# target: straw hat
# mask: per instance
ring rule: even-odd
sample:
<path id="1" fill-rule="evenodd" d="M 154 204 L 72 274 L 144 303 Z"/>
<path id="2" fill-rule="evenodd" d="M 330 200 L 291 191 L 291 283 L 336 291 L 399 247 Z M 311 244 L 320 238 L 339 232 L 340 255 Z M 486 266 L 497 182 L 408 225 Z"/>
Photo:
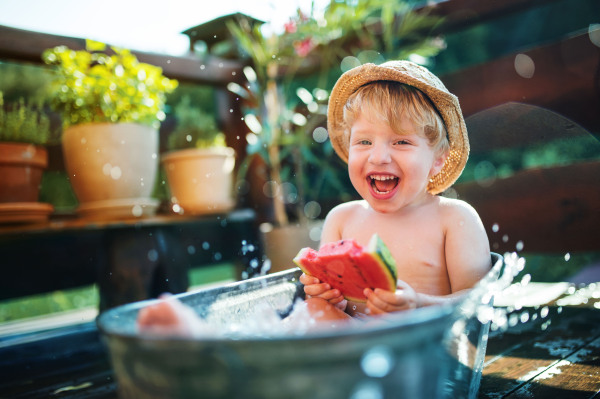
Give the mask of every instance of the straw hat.
<path id="1" fill-rule="evenodd" d="M 345 137 L 345 126 L 343 120 L 343 109 L 350 95 L 363 85 L 376 81 L 394 81 L 407 84 L 420 90 L 428 96 L 437 109 L 445 124 L 450 146 L 450 151 L 442 170 L 430 179 L 427 190 L 434 195 L 444 191 L 452 185 L 461 174 L 467 161 L 469 152 L 469 145 L 466 127 L 457 97 L 450 93 L 439 79 L 427 69 L 409 61 L 391 61 L 380 65 L 366 64 L 352 69 L 344 73 L 338 80 L 331 93 L 328 109 L 328 131 L 334 150 L 344 161 L 348 162 L 348 141 Z"/>

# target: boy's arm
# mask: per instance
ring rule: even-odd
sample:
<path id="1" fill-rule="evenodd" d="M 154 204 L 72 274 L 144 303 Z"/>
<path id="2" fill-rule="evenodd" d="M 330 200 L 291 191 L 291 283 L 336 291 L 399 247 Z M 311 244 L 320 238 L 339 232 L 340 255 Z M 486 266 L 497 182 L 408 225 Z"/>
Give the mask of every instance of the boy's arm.
<path id="1" fill-rule="evenodd" d="M 479 216 L 471 206 L 462 201 L 453 201 L 447 205 L 444 213 L 445 237 L 445 260 L 452 293 L 445 295 L 433 295 L 421 293 L 417 293 L 417 307 L 448 303 L 456 301 L 469 292 L 472 287 L 486 275 L 491 268 L 491 259 L 488 238 Z"/>
<path id="2" fill-rule="evenodd" d="M 448 299 L 453 299 L 460 295 L 462 291 L 470 289 L 487 274 L 491 267 L 491 258 L 488 238 L 479 216 L 471 206 L 462 201 L 455 201 L 447 211 L 445 225 L 446 229 L 445 236 L 445 253 L 446 265 L 452 293 Z M 432 299 L 423 298 L 426 303 Z"/>

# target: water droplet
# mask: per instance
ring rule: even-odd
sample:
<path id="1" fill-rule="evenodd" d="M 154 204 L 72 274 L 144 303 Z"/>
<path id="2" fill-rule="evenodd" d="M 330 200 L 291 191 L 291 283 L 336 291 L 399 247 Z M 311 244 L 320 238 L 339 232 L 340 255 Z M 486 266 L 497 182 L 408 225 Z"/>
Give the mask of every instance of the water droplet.
<path id="1" fill-rule="evenodd" d="M 523 241 L 518 241 L 516 244 L 516 250 L 518 251 L 522 251 L 524 247 Z"/>
<path id="2" fill-rule="evenodd" d="M 263 263 L 261 268 L 260 271 L 260 275 L 265 275 L 270 271 L 271 267 L 271 261 L 270 259 L 266 259 Z M 255 260 L 257 265 L 258 261 L 255 257 L 254 259 L 252 259 L 250 263 L 251 267 L 255 268 L 255 266 L 253 266 Z"/>
<path id="3" fill-rule="evenodd" d="M 569 261 L 571 256 L 570 253 L 566 253 L 564 257 L 565 261 Z"/>
<path id="4" fill-rule="evenodd" d="M 527 79 L 532 78 L 535 72 L 535 64 L 532 58 L 525 54 L 517 54 L 515 58 L 514 65 L 515 70 L 519 76 Z"/>
<path id="5" fill-rule="evenodd" d="M 113 166 L 110 171 L 110 175 L 113 180 L 117 180 L 121 178 L 122 174 L 121 168 L 117 166 Z"/>
<path id="6" fill-rule="evenodd" d="M 321 211 L 321 207 L 319 203 L 315 201 L 308 201 L 304 207 L 304 213 L 307 218 L 311 219 L 315 219 L 320 215 Z"/>
<path id="7" fill-rule="evenodd" d="M 196 249 L 195 246 L 191 245 L 190 244 L 187 248 L 187 250 L 188 254 L 192 255 L 196 253 Z"/>
<path id="8" fill-rule="evenodd" d="M 324 143 L 328 138 L 328 130 L 323 127 L 318 127 L 313 131 L 312 135 L 314 140 L 318 143 Z"/>
<path id="9" fill-rule="evenodd" d="M 380 378 L 386 376 L 391 370 L 394 364 L 394 359 L 392 351 L 388 347 L 382 346 L 375 346 L 366 352 L 361 359 L 361 368 L 366 375 L 370 377 L 378 377 Z"/>
<path id="10" fill-rule="evenodd" d="M 110 163 L 106 163 L 105 165 L 104 163 L 102 170 L 104 175 L 109 176 L 111 172 L 112 166 Z"/>
<path id="11" fill-rule="evenodd" d="M 475 166 L 474 173 L 474 177 L 478 184 L 483 187 L 489 187 L 495 182 L 497 175 L 496 167 L 492 163 L 488 161 L 481 161 Z"/>
<path id="12" fill-rule="evenodd" d="M 281 184 L 281 189 L 283 193 L 283 199 L 286 204 L 295 204 L 298 200 L 298 194 L 297 189 L 295 185 L 289 182 L 285 182 Z"/>
<path id="13" fill-rule="evenodd" d="M 276 182 L 274 181 L 267 181 L 263 186 L 263 192 L 267 197 L 272 198 L 276 197 L 279 194 L 280 188 Z"/>
<path id="14" fill-rule="evenodd" d="M 150 251 L 149 249 L 147 256 L 150 261 L 153 262 L 158 260 L 158 253 L 155 249 L 151 249 Z"/>
<path id="15" fill-rule="evenodd" d="M 383 387 L 376 381 L 365 380 L 358 383 L 351 394 L 350 399 L 384 399 L 384 394 Z"/>
<path id="16" fill-rule="evenodd" d="M 508 242 L 509 238 L 509 236 L 507 235 L 503 235 L 502 240 L 504 243 Z"/>
<path id="17" fill-rule="evenodd" d="M 347 56 L 345 57 L 344 57 L 340 64 L 341 72 L 345 72 L 353 68 L 361 65 L 361 64 L 360 60 L 356 57 L 351 56 Z"/>
<path id="18" fill-rule="evenodd" d="M 203 241 L 202 247 L 204 250 L 208 250 L 210 248 L 210 244 L 209 243 L 205 241 L 204 243 Z"/>
<path id="19" fill-rule="evenodd" d="M 314 227 L 312 227 L 309 232 L 309 238 L 313 241 L 318 243 L 321 239 L 322 228 L 318 226 Z"/>
<path id="20" fill-rule="evenodd" d="M 132 207 L 132 215 L 135 217 L 141 217 L 143 214 L 143 208 L 141 205 L 137 204 Z"/>

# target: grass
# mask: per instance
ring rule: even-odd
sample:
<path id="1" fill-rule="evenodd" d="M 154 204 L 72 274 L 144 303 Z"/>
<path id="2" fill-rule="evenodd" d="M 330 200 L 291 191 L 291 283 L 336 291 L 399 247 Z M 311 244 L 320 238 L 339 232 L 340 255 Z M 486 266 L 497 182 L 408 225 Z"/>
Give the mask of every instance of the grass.
<path id="1" fill-rule="evenodd" d="M 54 314 L 67 311 L 90 308 L 97 308 L 99 303 L 99 293 L 97 285 L 91 285 L 74 289 L 66 290 L 7 300 L 0 302 L 0 323 L 2 323 L 34 317 Z M 194 268 L 189 271 L 190 288 L 205 284 L 211 284 L 223 281 L 230 281 L 238 279 L 235 265 L 227 263 Z"/>

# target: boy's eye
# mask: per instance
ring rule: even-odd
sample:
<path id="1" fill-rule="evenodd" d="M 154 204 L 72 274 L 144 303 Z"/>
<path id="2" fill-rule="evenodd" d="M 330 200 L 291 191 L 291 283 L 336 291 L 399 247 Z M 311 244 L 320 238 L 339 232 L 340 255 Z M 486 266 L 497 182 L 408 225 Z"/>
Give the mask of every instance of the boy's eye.
<path id="1" fill-rule="evenodd" d="M 358 144 L 363 145 L 368 145 L 372 143 L 368 140 L 364 139 L 363 140 L 359 140 L 358 143 Z"/>
<path id="2" fill-rule="evenodd" d="M 410 144 L 410 142 L 406 140 L 400 140 L 396 141 L 396 144 L 401 145 L 405 145 Z"/>

